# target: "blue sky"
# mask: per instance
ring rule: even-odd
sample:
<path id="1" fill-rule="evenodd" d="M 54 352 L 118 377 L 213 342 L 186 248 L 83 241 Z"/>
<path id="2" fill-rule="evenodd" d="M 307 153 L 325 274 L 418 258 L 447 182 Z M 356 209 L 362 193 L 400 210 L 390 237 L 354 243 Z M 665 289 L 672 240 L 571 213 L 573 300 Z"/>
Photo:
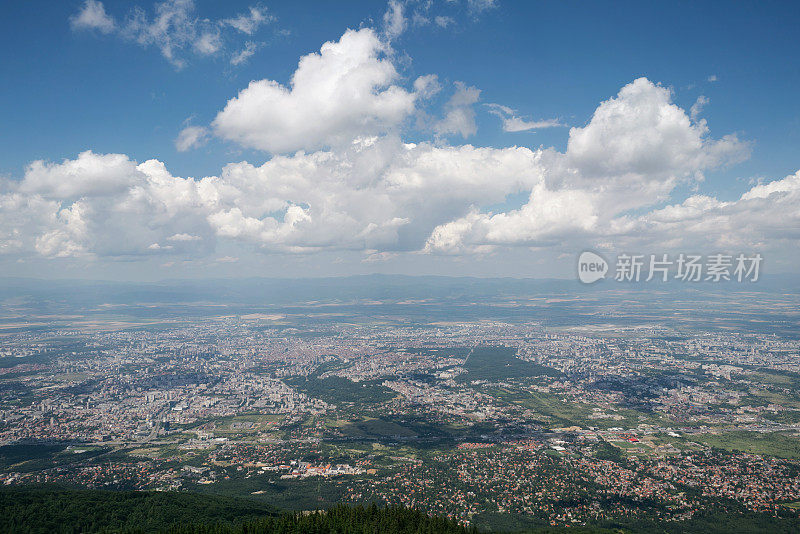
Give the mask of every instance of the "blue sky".
<path id="1" fill-rule="evenodd" d="M 587 201 L 588 211 L 605 210 L 614 202 L 597 191 L 626 191 L 621 176 L 636 171 L 643 199 L 615 207 L 607 220 L 599 211 L 582 225 L 549 231 L 574 216 L 565 211 L 558 220 L 542 219 L 541 207 L 527 201 L 537 187 L 532 178 L 485 195 L 478 190 L 455 205 L 448 198 L 426 208 L 444 213 L 438 220 L 413 210 L 415 199 L 407 198 L 390 220 L 380 221 L 356 207 L 333 202 L 354 228 L 378 227 L 398 233 L 357 244 L 346 236 L 313 237 L 338 220 L 296 191 L 260 210 L 225 201 L 198 214 L 174 216 L 180 219 L 195 217 L 203 227 L 194 232 L 175 218 L 164 223 L 164 239 L 180 235 L 198 247 L 176 247 L 160 241 L 119 251 L 100 244 L 112 239 L 96 233 L 108 223 L 102 217 L 65 230 L 29 220 L 16 203 L 5 203 L 6 254 L 1 260 L 9 273 L 89 272 L 101 277 L 207 275 L 276 274 L 277 265 L 296 265 L 299 274 L 318 274 L 303 265 L 316 264 L 335 274 L 372 271 L 475 274 L 554 275 L 575 246 L 651 249 L 670 247 L 783 250 L 796 241 L 793 211 L 781 225 L 769 224 L 740 242 L 726 238 L 671 243 L 660 235 L 642 243 L 625 238 L 642 230 L 619 230 L 623 218 L 639 217 L 698 196 L 733 203 L 759 182 L 781 181 L 800 169 L 799 44 L 794 34 L 800 18 L 797 2 L 627 2 L 394 2 L 404 29 L 392 34 L 384 15 L 394 7 L 385 3 L 211 2 L 165 2 L 161 9 L 179 10 L 186 22 L 142 43 L 142 25 L 133 30 L 129 20 L 138 9 L 145 24 L 154 22 L 160 2 L 29 2 L 5 4 L 0 43 L 8 53 L 2 55 L 0 171 L 6 179 L 6 188 L 50 202 L 54 217 L 84 199 L 84 213 L 107 213 L 113 206 L 89 204 L 94 190 L 60 195 L 45 191 L 25 169 L 37 159 L 50 166 L 50 180 L 75 179 L 74 173 L 58 178 L 59 165 L 90 149 L 96 155 L 121 154 L 136 165 L 155 158 L 176 178 L 219 176 L 225 166 L 246 161 L 256 168 L 277 156 L 290 157 L 295 151 L 343 153 L 342 139 L 361 133 L 338 131 L 341 121 L 374 121 L 363 135 L 431 145 L 432 149 L 470 145 L 500 150 L 516 146 L 567 153 L 571 128 L 586 128 L 599 106 L 642 77 L 651 85 L 639 88 L 655 100 L 668 93 L 670 109 L 680 108 L 694 125 L 705 119 L 707 129 L 694 135 L 710 142 L 736 135 L 724 158 L 709 144 L 704 153 L 679 154 L 673 167 L 644 168 L 637 158 L 630 169 L 611 165 L 599 186 L 585 157 L 530 169 L 550 177 L 572 164 L 586 179 L 571 186 L 558 177 L 541 187 L 570 203 Z M 366 88 L 377 93 L 391 85 L 411 94 L 418 77 L 435 74 L 440 91 L 405 107 L 374 116 L 333 113 L 317 145 L 242 142 L 245 130 L 278 128 L 269 122 L 214 124 L 223 108 L 254 80 L 270 80 L 287 87 L 301 57 L 319 52 L 323 42 L 338 43 L 347 29 L 370 31 L 381 47 L 369 50 L 396 70 L 388 83 Z M 218 221 L 238 209 L 254 227 L 271 217 L 281 225 L 289 208 L 297 206 L 310 233 L 294 237 L 262 225 L 249 236 Z M 498 106 L 512 108 L 505 116 L 531 122 L 551 120 L 559 126 L 504 132 Z M 175 140 L 186 126 L 202 127 L 204 143 L 180 152 Z M 252 7 L 265 18 L 247 32 L 223 21 L 253 14 Z M 108 23 L 77 22 L 81 12 L 100 5 Z M 218 36 L 211 51 L 197 52 L 197 38 L 207 29 Z M 445 250 L 426 237 L 438 229 L 459 242 Z M 509 219 L 540 217 L 524 230 L 506 228 Z M 727 216 L 728 230 L 761 214 L 734 221 L 732 213 L 713 212 L 708 217 Z M 235 66 L 230 59 L 252 42 L 253 55 Z M 791 205 L 794 181 L 778 188 L 782 202 Z M 774 254 L 778 270 L 791 270 L 795 258 Z M 706 205 L 708 210 L 749 211 L 757 206 Z M 471 210 L 505 219 L 472 220 L 463 231 Z M 173 59 L 165 58 L 163 38 L 176 42 Z M 466 88 L 466 105 L 455 105 L 458 87 Z M 468 122 L 444 123 L 449 109 Z M 652 184 L 672 180 L 676 183 L 658 191 Z M 57 235 L 60 245 L 44 246 L 42 242 Z M 674 143 L 668 128 L 658 142 Z M 652 216 L 640 223 L 652 227 L 661 216 Z M 513 267 L 521 261 L 545 267 Z M 391 164 L 377 176 L 392 175 Z M 686 232 L 671 225 L 661 231 Z M 129 192 L 138 178 L 128 176 Z M 516 214 L 528 202 L 531 210 Z"/>

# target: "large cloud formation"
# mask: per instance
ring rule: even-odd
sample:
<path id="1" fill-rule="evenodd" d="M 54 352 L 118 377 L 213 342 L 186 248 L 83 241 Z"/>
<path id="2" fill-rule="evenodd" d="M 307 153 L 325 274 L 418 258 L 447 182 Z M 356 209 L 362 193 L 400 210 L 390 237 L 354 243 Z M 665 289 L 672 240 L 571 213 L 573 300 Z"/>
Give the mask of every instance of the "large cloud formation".
<path id="1" fill-rule="evenodd" d="M 748 153 L 748 146 L 732 135 L 716 140 L 708 138 L 708 127 L 704 121 L 692 122 L 683 110 L 672 102 L 670 91 L 641 77 L 622 88 L 617 96 L 600 104 L 589 123 L 584 128 L 571 128 L 566 153 L 550 149 L 539 151 L 540 173 L 544 177 L 532 190 L 528 203 L 516 210 L 496 214 L 479 212 L 476 208 L 466 216 L 436 228 L 425 246 L 428 251 L 458 252 L 493 245 L 526 244 L 537 245 L 575 235 L 626 235 L 634 223 L 622 215 L 627 211 L 650 206 L 667 199 L 679 182 L 702 179 L 702 171 L 744 159 Z"/>
<path id="2" fill-rule="evenodd" d="M 600 104 L 586 126 L 571 128 L 566 150 L 518 147 L 495 148 L 448 144 L 439 136 L 445 133 L 470 135 L 475 127 L 470 107 L 480 98 L 478 90 L 458 83 L 429 142 L 404 143 L 400 124 L 419 111 L 419 102 L 441 89 L 435 76 L 429 75 L 404 88 L 386 46 L 372 29 L 346 32 L 338 42 L 325 43 L 319 52 L 302 57 L 288 87 L 267 79 L 254 82 L 227 103 L 212 125 L 217 136 L 274 154 L 261 166 L 243 162 L 227 164 L 218 175 L 198 179 L 173 176 L 159 160 L 137 163 L 124 154 L 97 154 L 89 150 L 61 163 L 34 161 L 20 180 L 6 180 L 0 188 L 0 254 L 11 256 L 144 258 L 161 255 L 202 258 L 224 241 L 267 252 L 304 253 L 325 250 L 352 250 L 387 258 L 396 253 L 455 254 L 484 253 L 517 246 L 575 251 L 574 246 L 703 246 L 760 249 L 796 243 L 800 231 L 800 173 L 776 181 L 756 185 L 732 202 L 698 194 L 677 202 L 672 197 L 679 185 L 697 185 L 705 171 L 746 158 L 749 146 L 732 135 L 713 139 L 705 122 L 694 119 L 673 102 L 670 90 L 640 77 Z M 528 198 L 513 208 L 510 199 Z"/>
<path id="3" fill-rule="evenodd" d="M 254 81 L 236 97 L 230 100 L 214 121 L 213 126 L 218 135 L 246 146 L 275 153 L 299 150 L 312 150 L 340 144 L 361 135 L 384 133 L 396 126 L 414 110 L 415 95 L 394 84 L 399 75 L 390 59 L 382 57 L 386 46 L 371 29 L 366 28 L 358 31 L 348 30 L 338 42 L 326 42 L 318 52 L 307 55 L 301 59 L 288 88 L 272 80 Z"/>

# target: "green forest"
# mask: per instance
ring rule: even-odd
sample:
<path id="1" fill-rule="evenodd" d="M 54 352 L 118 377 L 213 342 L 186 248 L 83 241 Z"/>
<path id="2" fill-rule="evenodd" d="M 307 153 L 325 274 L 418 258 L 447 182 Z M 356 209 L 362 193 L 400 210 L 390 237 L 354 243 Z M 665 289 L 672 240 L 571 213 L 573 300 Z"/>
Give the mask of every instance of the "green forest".
<path id="1" fill-rule="evenodd" d="M 327 510 L 307 513 L 281 513 L 272 507 L 249 500 L 191 493 L 83 490 L 40 488 L 2 488 L 0 492 L 0 532 L 34 534 L 43 533 L 95 533 L 238 534 L 340 533 L 357 534 L 377 533 L 464 534 L 470 531 L 454 521 L 430 516 L 410 508 L 367 506 L 336 506 Z"/>
<path id="2" fill-rule="evenodd" d="M 0 533 L 57 534 L 98 533 L 139 534 L 151 533 L 174 534 L 469 534 L 482 532 L 569 533 L 675 533 L 692 532 L 715 533 L 739 532 L 746 533 L 791 533 L 800 529 L 797 519 L 790 514 L 771 516 L 760 514 L 719 512 L 699 514 L 689 521 L 660 523 L 634 521 L 629 524 L 604 524 L 592 526 L 556 527 L 517 524 L 510 515 L 504 529 L 498 521 L 485 529 L 464 526 L 451 519 L 430 516 L 418 510 L 404 507 L 382 507 L 375 505 L 335 506 L 325 510 L 305 512 L 287 512 L 247 499 L 182 492 L 161 492 L 78 490 L 48 487 L 27 487 L 23 488 L 0 488 Z"/>

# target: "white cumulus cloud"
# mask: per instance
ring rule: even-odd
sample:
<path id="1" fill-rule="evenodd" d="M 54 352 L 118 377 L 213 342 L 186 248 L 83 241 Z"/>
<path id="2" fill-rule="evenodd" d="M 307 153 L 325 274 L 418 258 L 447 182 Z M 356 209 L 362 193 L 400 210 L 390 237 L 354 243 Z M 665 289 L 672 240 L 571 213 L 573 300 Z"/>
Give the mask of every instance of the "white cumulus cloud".
<path id="1" fill-rule="evenodd" d="M 481 250 L 500 245 L 539 245 L 557 236 L 604 236 L 635 231 L 637 224 L 626 215 L 627 211 L 653 205 L 666 199 L 680 181 L 700 179 L 704 170 L 744 159 L 748 154 L 748 146 L 732 135 L 716 140 L 709 138 L 706 122 L 693 122 L 682 109 L 672 103 L 670 91 L 641 77 L 622 88 L 617 96 L 601 103 L 586 126 L 571 128 L 566 153 L 561 153 L 549 148 L 540 152 L 541 175 L 547 177 L 534 187 L 527 203 L 521 208 L 497 214 L 475 212 L 435 229 L 426 245 L 426 250 L 443 252 Z"/>
<path id="2" fill-rule="evenodd" d="M 475 87 L 469 86 L 460 81 L 455 81 L 456 90 L 445 106 L 445 116 L 434 124 L 433 129 L 437 135 L 458 134 L 465 138 L 475 134 L 477 131 L 474 106 L 479 100 L 481 91 Z"/>
<path id="3" fill-rule="evenodd" d="M 703 172 L 746 157 L 748 146 L 734 137 L 711 138 L 706 123 L 694 121 L 672 101 L 670 91 L 643 78 L 624 86 L 616 96 L 600 103 L 587 125 L 571 129 L 566 149 L 513 147 L 493 148 L 435 142 L 405 143 L 385 122 L 378 128 L 371 113 L 360 124 L 352 114 L 314 108 L 329 120 L 349 130 L 341 139 L 321 121 L 317 126 L 322 133 L 309 141 L 294 131 L 304 128 L 286 117 L 253 125 L 254 129 L 277 124 L 289 141 L 279 147 L 271 136 L 257 148 L 301 150 L 273 156 L 258 166 L 245 161 L 227 164 L 218 175 L 197 179 L 172 176 L 164 163 L 153 159 L 138 164 L 126 155 L 83 152 L 72 160 L 30 163 L 20 181 L 6 180 L 0 192 L 0 253 L 8 257 L 217 257 L 217 243 L 225 243 L 225 253 L 239 247 L 277 253 L 310 253 L 329 250 L 357 251 L 368 261 L 392 261 L 403 253 L 456 254 L 487 253 L 518 246 L 560 250 L 601 243 L 627 247 L 684 244 L 722 249 L 739 246 L 753 251 L 777 245 L 789 249 L 800 236 L 800 172 L 777 181 L 755 184 L 737 200 L 722 201 L 707 193 L 673 200 L 678 183 L 697 184 Z M 367 71 L 357 82 L 335 78 L 331 91 L 370 88 L 373 97 L 361 93 L 355 101 L 360 104 L 391 89 L 395 74 L 376 53 L 375 34 L 361 30 L 327 46 L 302 60 L 292 88 L 277 88 L 281 103 L 301 99 L 313 108 L 316 98 L 305 94 L 306 83 L 316 75 L 327 81 L 332 62 Z M 461 84 L 449 110 L 475 105 L 478 91 Z M 403 117 L 435 79 L 427 78 L 404 95 Z M 470 132 L 468 119 L 450 129 L 454 133 Z M 509 206 L 509 199 L 523 197 L 523 205 Z"/>
<path id="4" fill-rule="evenodd" d="M 225 106 L 212 123 L 218 136 L 252 148 L 277 153 L 316 149 L 348 142 L 358 136 L 387 132 L 397 126 L 414 110 L 415 95 L 401 87 L 393 84 L 399 77 L 393 64 L 385 55 L 385 47 L 373 30 L 367 28 L 356 31 L 348 30 L 338 42 L 326 42 L 319 51 L 302 57 L 287 87 L 274 80 L 253 81 Z"/>

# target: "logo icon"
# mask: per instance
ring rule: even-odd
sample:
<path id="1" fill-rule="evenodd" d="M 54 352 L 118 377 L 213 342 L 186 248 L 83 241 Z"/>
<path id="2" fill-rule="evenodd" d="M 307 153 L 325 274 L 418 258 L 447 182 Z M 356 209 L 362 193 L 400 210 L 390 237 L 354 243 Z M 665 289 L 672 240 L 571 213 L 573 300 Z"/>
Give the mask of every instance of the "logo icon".
<path id="1" fill-rule="evenodd" d="M 608 264 L 604 258 L 593 252 L 589 251 L 585 251 L 580 254 L 578 261 L 578 277 L 581 282 L 586 284 L 590 284 L 604 278 L 608 270 Z"/>

